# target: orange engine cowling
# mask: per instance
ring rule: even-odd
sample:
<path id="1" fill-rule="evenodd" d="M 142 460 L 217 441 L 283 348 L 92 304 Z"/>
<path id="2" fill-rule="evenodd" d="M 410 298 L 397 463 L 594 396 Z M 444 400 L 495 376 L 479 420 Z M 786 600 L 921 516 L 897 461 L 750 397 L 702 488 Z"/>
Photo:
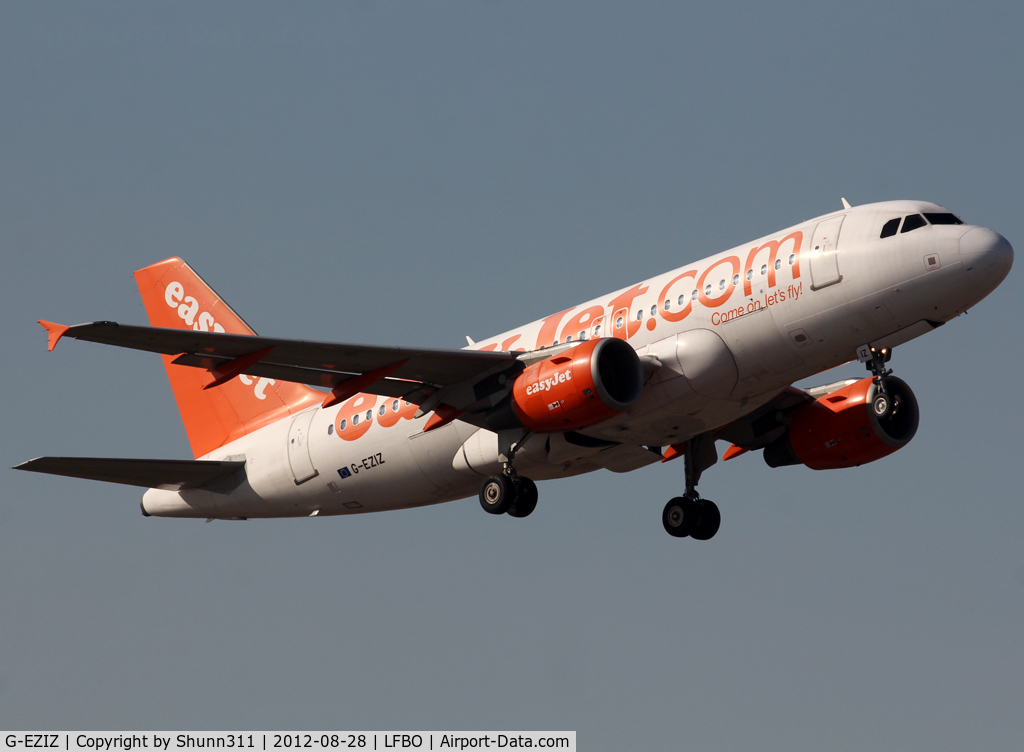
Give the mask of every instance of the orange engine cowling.
<path id="1" fill-rule="evenodd" d="M 515 416 L 522 425 L 537 433 L 549 433 L 581 429 L 601 422 L 629 408 L 639 397 L 643 387 L 643 373 L 636 351 L 624 341 L 613 337 L 585 341 L 576 347 L 526 368 L 514 382 L 511 397 L 511 406 Z"/>
<path id="2" fill-rule="evenodd" d="M 854 467 L 885 457 L 907 444 L 915 436 L 919 421 L 919 410 L 915 396 L 904 381 L 891 377 L 887 380 L 887 387 L 893 399 L 893 409 L 887 417 L 879 419 L 870 407 L 877 388 L 869 377 L 822 397 L 797 409 L 786 434 L 765 448 L 764 459 L 772 467 L 801 463 L 816 470 Z"/>

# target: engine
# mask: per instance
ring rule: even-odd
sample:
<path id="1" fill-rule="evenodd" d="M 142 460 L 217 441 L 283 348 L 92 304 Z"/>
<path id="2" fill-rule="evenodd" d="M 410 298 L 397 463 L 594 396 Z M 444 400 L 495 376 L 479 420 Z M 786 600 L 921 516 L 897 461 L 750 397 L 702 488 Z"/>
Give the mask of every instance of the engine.
<path id="1" fill-rule="evenodd" d="M 796 409 L 786 434 L 764 448 L 764 460 L 772 467 L 799 464 L 818 470 L 854 467 L 885 457 L 907 444 L 915 436 L 919 423 L 919 410 L 915 396 L 905 382 L 893 377 L 887 378 L 887 388 L 892 399 L 892 407 L 888 414 L 879 418 L 871 407 L 877 390 L 870 376 Z"/>
<path id="2" fill-rule="evenodd" d="M 597 424 L 629 408 L 640 396 L 643 386 L 643 373 L 636 351 L 624 341 L 612 337 L 585 341 L 576 347 L 528 367 L 515 380 L 509 398 L 488 416 L 488 422 L 495 430 L 519 425 L 537 433 L 550 433 L 576 430 Z"/>

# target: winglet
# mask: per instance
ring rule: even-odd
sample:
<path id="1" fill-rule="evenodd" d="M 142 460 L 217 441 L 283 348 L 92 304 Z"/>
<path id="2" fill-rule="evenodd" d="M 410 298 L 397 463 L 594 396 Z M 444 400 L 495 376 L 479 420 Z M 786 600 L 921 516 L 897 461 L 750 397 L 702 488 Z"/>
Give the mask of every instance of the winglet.
<path id="1" fill-rule="evenodd" d="M 46 329 L 48 333 L 48 351 L 53 351 L 58 342 L 61 338 L 71 327 L 39 319 L 38 323 Z"/>

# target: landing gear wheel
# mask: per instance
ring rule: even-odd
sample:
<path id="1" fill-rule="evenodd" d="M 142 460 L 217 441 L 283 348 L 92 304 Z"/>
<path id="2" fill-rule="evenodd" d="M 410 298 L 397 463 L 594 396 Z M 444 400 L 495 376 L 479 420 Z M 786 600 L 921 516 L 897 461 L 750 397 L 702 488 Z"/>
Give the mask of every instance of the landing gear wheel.
<path id="1" fill-rule="evenodd" d="M 523 518 L 528 516 L 535 510 L 538 500 L 538 490 L 536 484 L 528 478 L 520 477 L 516 484 L 515 498 L 507 512 L 509 516 L 517 518 Z"/>
<path id="2" fill-rule="evenodd" d="M 675 497 L 668 502 L 664 508 L 662 517 L 665 530 L 674 537 L 680 538 L 689 536 L 695 514 L 695 505 L 693 500 L 687 497 Z"/>
<path id="3" fill-rule="evenodd" d="M 516 493 L 516 487 L 507 475 L 495 475 L 487 478 L 482 485 L 479 496 L 481 506 L 486 512 L 497 515 L 505 513 L 515 501 Z"/>
<path id="4" fill-rule="evenodd" d="M 874 414 L 879 420 L 883 420 L 889 416 L 893 409 L 893 401 L 887 393 L 877 392 L 872 400 L 872 410 Z"/>
<path id="5" fill-rule="evenodd" d="M 690 532 L 690 536 L 696 540 L 708 540 L 714 537 L 719 529 L 721 521 L 720 510 L 714 502 L 704 499 L 696 501 L 697 513 L 697 519 Z"/>

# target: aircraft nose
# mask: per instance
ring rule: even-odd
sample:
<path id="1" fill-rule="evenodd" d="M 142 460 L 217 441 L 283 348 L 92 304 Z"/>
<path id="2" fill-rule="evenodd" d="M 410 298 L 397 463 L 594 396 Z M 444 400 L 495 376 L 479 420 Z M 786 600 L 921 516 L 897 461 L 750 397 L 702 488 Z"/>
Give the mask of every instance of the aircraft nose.
<path id="1" fill-rule="evenodd" d="M 989 281 L 993 289 L 1006 277 L 1012 266 L 1014 256 L 1012 246 L 1003 236 L 986 228 L 977 227 L 968 231 L 960 238 L 960 251 L 964 268 L 980 277 L 984 277 Z"/>

